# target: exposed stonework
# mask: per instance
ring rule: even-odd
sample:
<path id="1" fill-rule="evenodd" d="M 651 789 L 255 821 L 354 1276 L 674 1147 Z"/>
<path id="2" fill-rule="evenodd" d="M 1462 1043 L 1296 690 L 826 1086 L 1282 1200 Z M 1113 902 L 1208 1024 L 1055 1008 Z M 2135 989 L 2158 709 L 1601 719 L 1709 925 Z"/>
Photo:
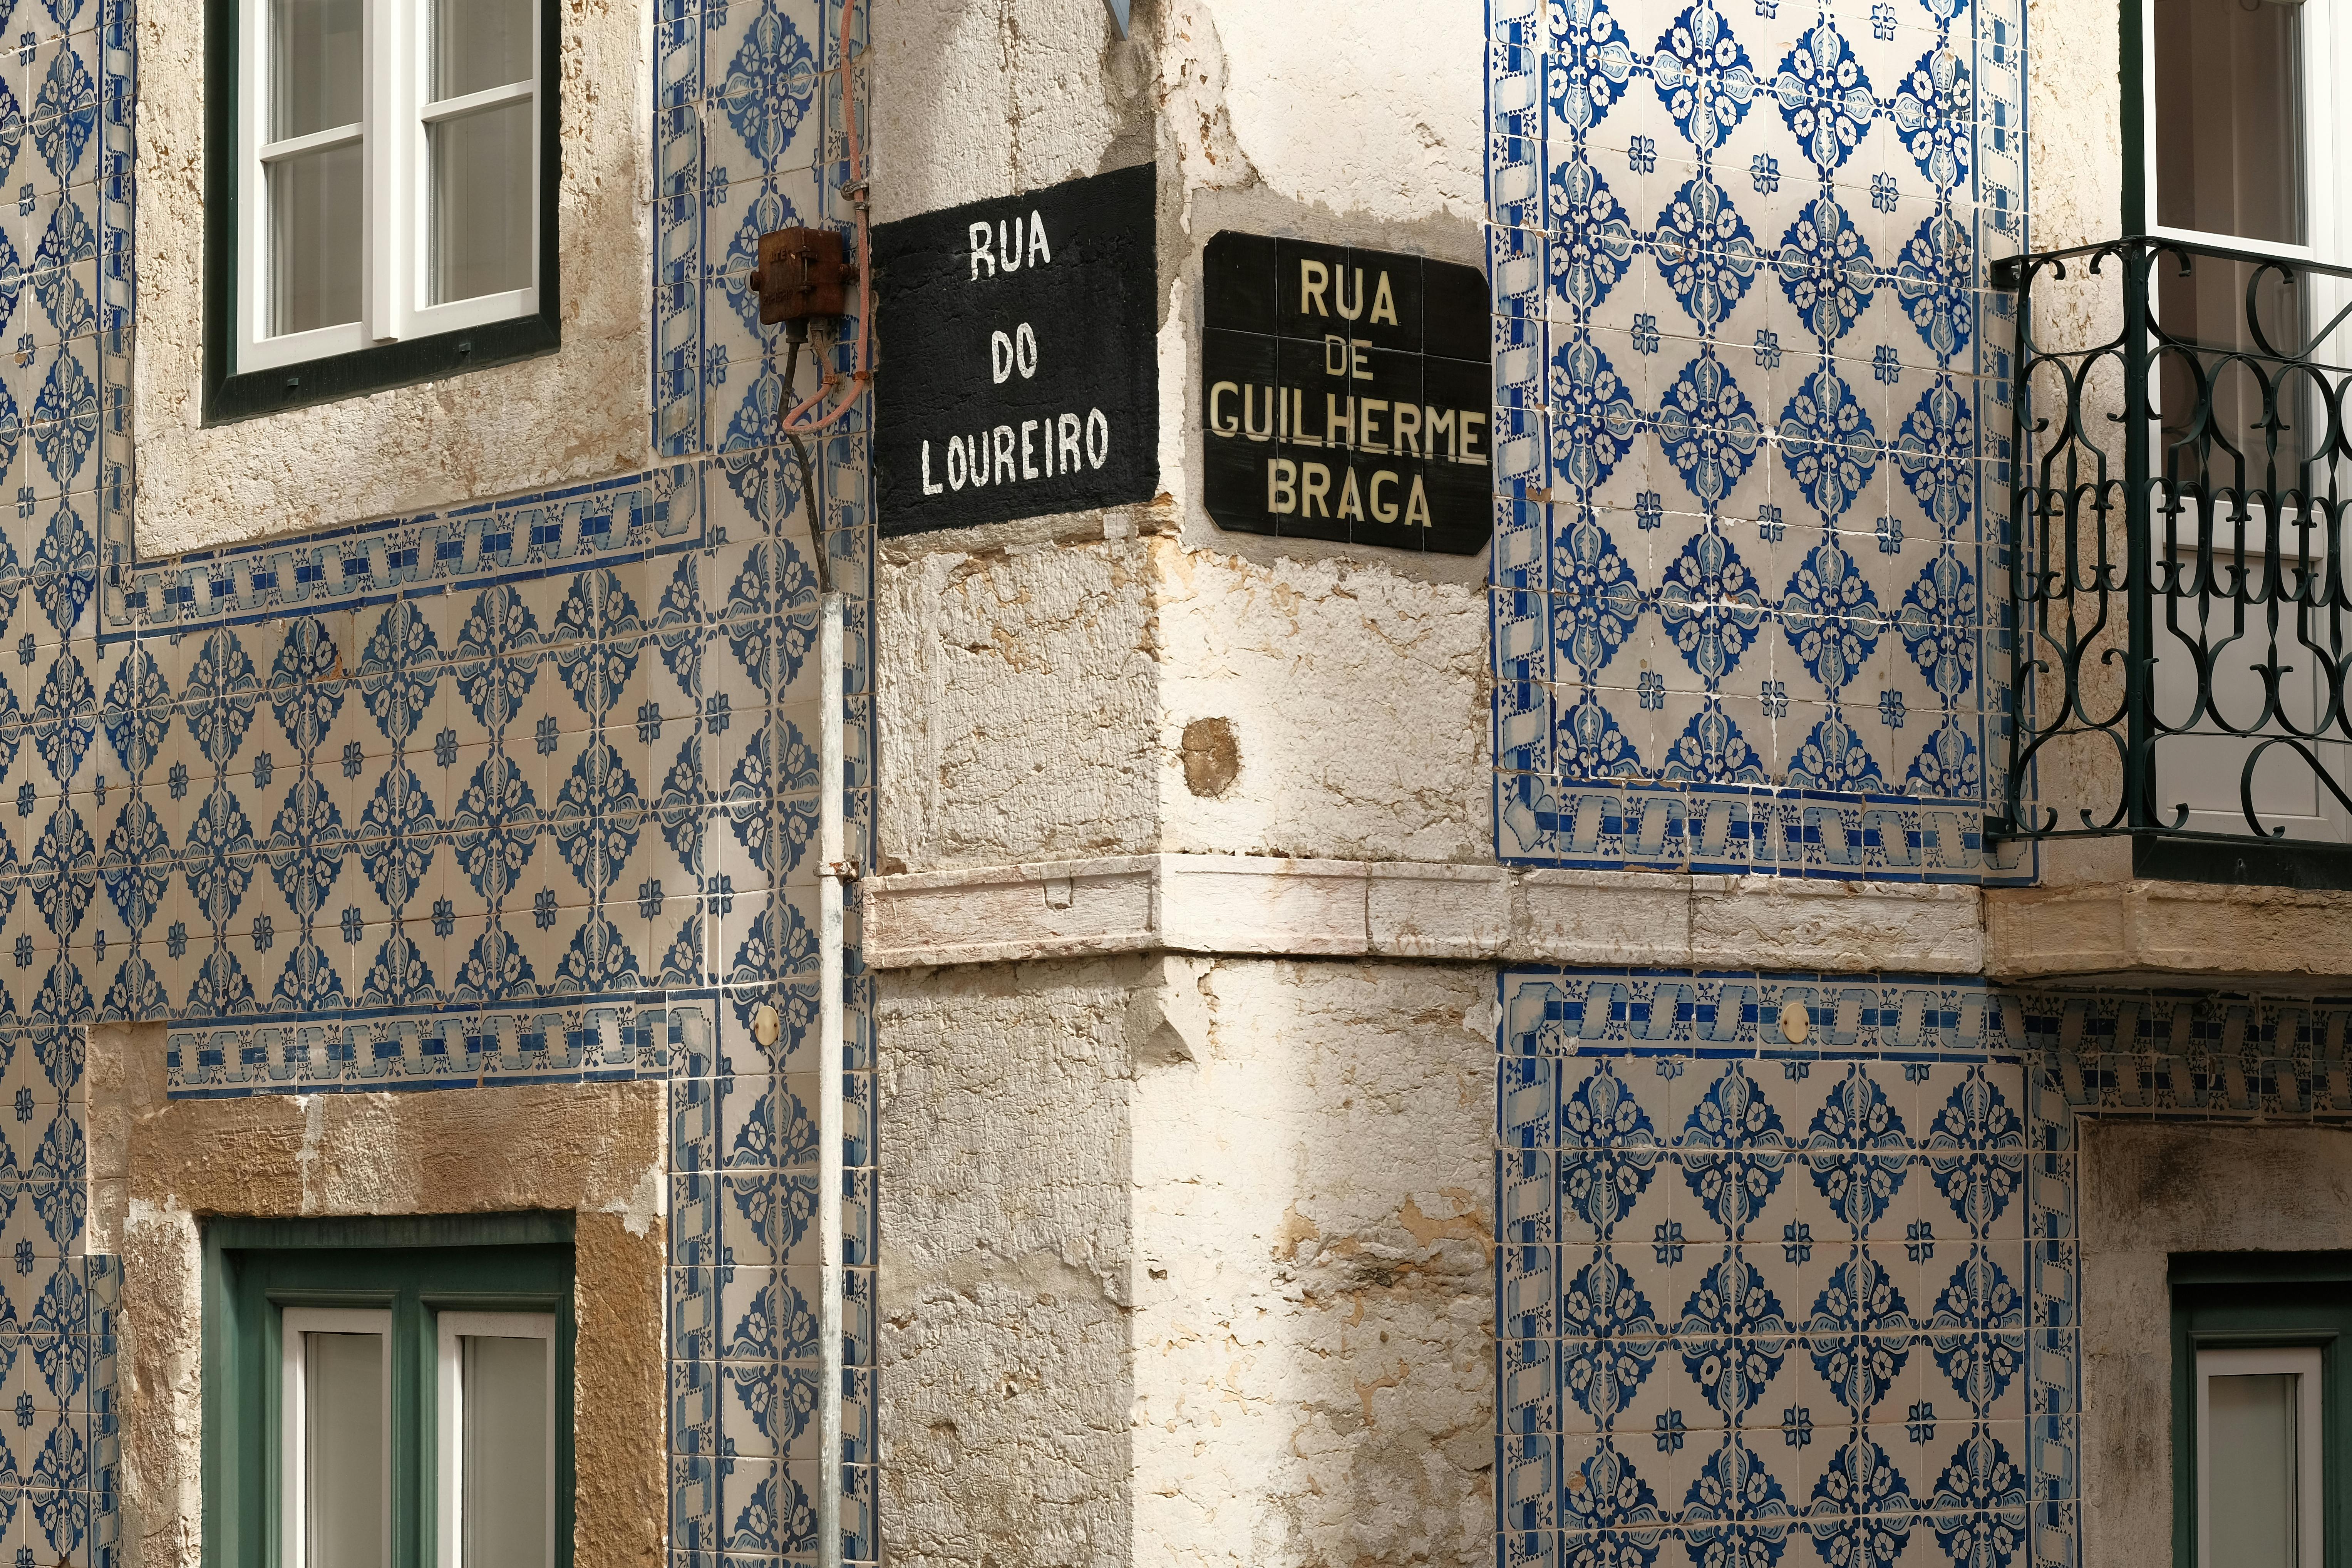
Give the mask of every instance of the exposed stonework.
<path id="1" fill-rule="evenodd" d="M 2054 976 L 2194 977 L 2200 984 L 2277 980 L 2311 984 L 2336 983 L 2352 976 L 2352 893 L 2121 879 L 2075 887 L 1989 890 L 1985 896 L 1987 972 L 2002 979 L 2027 979 Z"/>
<path id="2" fill-rule="evenodd" d="M 211 428 L 202 426 L 203 327 L 204 5 L 148 6 L 139 11 L 139 202 L 135 237 L 141 290 L 134 383 L 140 552 L 148 556 L 421 510 L 643 468 L 651 463 L 647 278 L 651 267 L 650 16 L 638 0 L 563 0 L 559 112 L 564 137 L 559 206 L 562 351 L 552 356 Z"/>
<path id="3" fill-rule="evenodd" d="M 162 1100 L 161 1030 L 104 1030 L 123 1090 L 93 1121 L 114 1128 L 120 1156 L 93 1154 L 93 1183 L 121 1182 L 121 1198 L 107 1219 L 123 1258 L 121 1381 L 126 1562 L 130 1568 L 194 1568 L 200 1552 L 200 1217 L 215 1214 L 263 1216 L 563 1210 L 576 1211 L 575 1558 L 581 1568 L 654 1568 L 662 1561 L 667 1513 L 663 1402 L 665 1088 L 656 1083 L 597 1084 L 398 1094 L 277 1096 L 205 1101 Z"/>
<path id="4" fill-rule="evenodd" d="M 1512 868 L 1494 866 L 1174 854 L 1024 864 L 873 878 L 862 889 L 866 963 L 881 969 L 1166 951 L 1201 953 L 1398 957 L 1712 968 L 1764 965 L 1852 972 L 1906 969 L 1978 973 L 1984 959 L 1979 890 L 1966 886 Z"/>
<path id="5" fill-rule="evenodd" d="M 1183 726 L 1180 752 L 1187 791 L 1197 796 L 1218 797 L 1230 789 L 1241 768 L 1240 752 L 1231 720 L 1221 717 L 1193 720 Z"/>
<path id="6" fill-rule="evenodd" d="M 880 997 L 882 1148 L 885 1495 L 896 1561 L 919 1563 L 1486 1563 L 1492 1552 L 1491 1176 L 1484 1137 L 1490 1117 L 1492 974 L 1483 970 L 1263 962 L 1164 966 L 1127 960 L 909 973 L 886 979 Z M 1195 1058 L 1165 1045 L 1190 994 L 1207 1002 L 1207 1048 Z"/>

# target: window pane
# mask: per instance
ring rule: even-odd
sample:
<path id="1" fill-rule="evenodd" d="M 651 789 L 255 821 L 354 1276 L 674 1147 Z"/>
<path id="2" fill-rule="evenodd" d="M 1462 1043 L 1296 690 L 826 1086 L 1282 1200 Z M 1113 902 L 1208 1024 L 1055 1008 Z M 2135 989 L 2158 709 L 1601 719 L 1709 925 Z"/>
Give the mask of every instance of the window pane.
<path id="1" fill-rule="evenodd" d="M 352 142 L 274 163 L 268 169 L 272 257 L 271 334 L 283 334 L 357 321 L 361 316 L 362 175 L 360 143 Z"/>
<path id="2" fill-rule="evenodd" d="M 534 106 L 528 100 L 431 125 L 433 268 L 431 303 L 444 303 L 529 286 L 531 280 L 532 185 L 530 163 Z"/>
<path id="3" fill-rule="evenodd" d="M 2298 1375 L 2291 1373 L 2210 1376 L 2207 1389 L 2208 1523 L 2216 1562 L 2227 1562 L 2231 1568 L 2297 1568 Z"/>
<path id="4" fill-rule="evenodd" d="M 2288 244 L 2304 244 L 2300 41 L 2302 5 L 2268 0 L 2154 0 L 2154 91 L 2158 223 L 2167 226 Z"/>
<path id="5" fill-rule="evenodd" d="M 305 1472 L 306 1568 L 383 1568 L 385 1552 L 384 1493 L 386 1472 L 383 1397 L 383 1334 L 310 1332 L 305 1337 Z"/>
<path id="6" fill-rule="evenodd" d="M 270 21 L 272 101 L 270 139 L 281 140 L 361 121 L 362 112 L 362 0 L 271 0 Z"/>
<path id="7" fill-rule="evenodd" d="M 533 0 L 436 0 L 433 10 L 434 77 L 430 98 L 437 101 L 491 88 L 526 81 L 532 78 Z"/>
<path id="8" fill-rule="evenodd" d="M 461 1358 L 463 1568 L 533 1568 L 547 1562 L 551 1450 L 548 1417 L 548 1341 L 537 1338 L 463 1336 Z"/>

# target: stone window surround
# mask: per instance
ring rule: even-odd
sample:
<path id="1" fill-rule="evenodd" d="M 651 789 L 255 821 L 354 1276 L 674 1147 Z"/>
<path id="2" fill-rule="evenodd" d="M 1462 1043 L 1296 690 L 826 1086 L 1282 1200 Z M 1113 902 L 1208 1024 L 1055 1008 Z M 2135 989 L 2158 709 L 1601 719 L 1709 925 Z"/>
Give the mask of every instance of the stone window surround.
<path id="1" fill-rule="evenodd" d="M 467 1095 L 373 1093 L 166 1100 L 160 1026 L 100 1027 L 92 1031 L 93 1223 L 125 1258 L 121 1335 L 124 1528 L 149 1566 L 196 1563 L 201 1549 L 200 1215 L 217 1214 L 271 1217 L 565 1209 L 576 1215 L 575 1564 L 636 1563 L 660 1546 L 668 1503 L 664 1416 L 666 1089 L 659 1083 L 621 1082 L 481 1089 Z"/>
<path id="2" fill-rule="evenodd" d="M 642 0 L 594 0 L 566 8 L 555 76 L 546 85 L 563 129 L 557 233 L 548 239 L 560 277 L 562 350 L 542 357 L 222 426 L 204 425 L 205 289 L 202 269 L 184 261 L 204 253 L 203 182 L 142 180 L 135 226 L 138 363 L 130 389 L 139 451 L 139 554 L 142 559 L 633 472 L 653 467 L 651 330 L 645 282 L 652 266 L 650 58 Z M 139 15 L 138 166 L 204 167 L 205 5 L 144 7 Z M 372 460 L 321 467 L 302 458 L 318 449 L 368 454 Z M 635 260 L 614 258 L 619 243 Z"/>

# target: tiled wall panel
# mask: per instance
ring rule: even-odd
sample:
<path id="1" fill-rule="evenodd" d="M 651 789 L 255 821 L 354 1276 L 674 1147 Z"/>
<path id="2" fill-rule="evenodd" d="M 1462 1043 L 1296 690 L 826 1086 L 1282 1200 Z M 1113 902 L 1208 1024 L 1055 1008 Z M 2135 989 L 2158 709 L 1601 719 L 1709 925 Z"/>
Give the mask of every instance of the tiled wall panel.
<path id="1" fill-rule="evenodd" d="M 815 1052 L 816 593 L 797 462 L 774 436 L 783 366 L 744 280 L 761 228 L 845 220 L 838 0 L 661 0 L 655 40 L 654 469 L 566 489 L 169 559 L 138 553 L 131 423 L 136 42 L 131 0 L 0 0 L 0 184 L 18 196 L 0 249 L 0 485 L 17 503 L 0 531 L 0 1540 L 17 1565 L 116 1561 L 115 1260 L 86 1250 L 85 1030 L 92 1020 L 167 1020 L 173 1096 L 399 1089 L 634 1078 L 668 1082 L 673 1110 L 668 1322 L 672 1545 L 683 1564 L 814 1554 L 818 1345 L 814 1342 Z M 852 950 L 848 986 L 846 1550 L 875 1560 L 870 993 Z M 866 436 L 862 412 L 809 443 L 834 581 L 848 591 L 848 849 L 862 860 L 871 801 Z M 750 1021 L 763 1003 L 782 1016 L 776 1044 L 758 1046 Z"/>
<path id="2" fill-rule="evenodd" d="M 2003 992 L 1969 978 L 1522 970 L 1503 975 L 1496 1131 L 1497 1562 L 1526 1564 L 1772 1562 L 1803 1543 L 1823 1562 L 2067 1567 L 2080 1559 L 2081 1368 L 2077 1128 L 2086 1116 L 2305 1124 L 2352 1121 L 2352 1000 L 2147 992 Z"/>
<path id="3" fill-rule="evenodd" d="M 2025 1068 L 1979 984 L 1920 978 L 1555 972 L 1506 974 L 1497 1121 L 1498 1561 L 1507 1563 L 1763 1563 L 1790 1552 L 1832 1563 L 2014 1563 L 2035 1500 L 2028 1458 L 2029 1132 Z"/>
<path id="4" fill-rule="evenodd" d="M 2000 531 L 2006 420 L 2005 305 L 1985 289 L 1987 262 L 2022 247 L 2021 7 L 2011 0 L 1718 0 L 1653 8 L 1613 0 L 1489 0 L 1487 191 L 1498 435 L 1493 618 L 1496 845 L 1507 863 L 1971 882 L 2030 873 L 2016 850 L 1984 839 L 1990 765 L 2005 745 Z"/>

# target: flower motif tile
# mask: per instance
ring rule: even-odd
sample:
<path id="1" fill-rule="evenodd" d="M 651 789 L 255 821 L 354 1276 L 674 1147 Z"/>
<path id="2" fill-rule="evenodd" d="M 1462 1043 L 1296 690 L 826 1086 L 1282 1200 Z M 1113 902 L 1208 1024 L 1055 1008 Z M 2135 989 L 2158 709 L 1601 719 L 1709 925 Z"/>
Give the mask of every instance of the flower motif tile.
<path id="1" fill-rule="evenodd" d="M 22 1477 L 40 1560 L 112 1565 L 119 1551 L 111 1315 L 120 1269 L 83 1252 L 82 1034 L 95 1018 L 169 1020 L 169 1091 L 196 1097 L 649 1078 L 673 1086 L 673 1515 L 679 1546 L 802 1552 L 813 1548 L 811 1279 L 814 973 L 805 848 L 814 826 L 814 589 L 798 466 L 769 452 L 776 376 L 740 321 L 705 321 L 705 262 L 725 276 L 744 226 L 834 216 L 815 148 L 828 48 L 820 8 L 770 0 L 665 10 L 653 60 L 657 162 L 654 471 L 244 547 L 166 558 L 139 554 L 128 476 L 135 18 L 129 0 L 17 0 L 27 51 L 0 89 L 0 153 L 26 198 L 1 242 L 0 313 L 22 350 L 0 369 L 1 464 L 21 501 L 0 545 L 0 1313 L 29 1336 L 5 1375 L 47 1420 L 0 1426 L 0 1468 Z M 862 426 L 812 443 L 835 579 L 863 594 L 866 478 Z M 876 1556 L 870 1476 L 852 1475 L 844 1508 L 853 1560 Z M 850 1076 L 866 1073 L 866 980 L 852 976 Z M 851 1201 L 847 1257 L 870 1269 L 872 1204 Z M 850 833 L 865 832 L 864 742 L 852 742 Z M 870 1435 L 871 1376 L 857 1374 L 844 1426 Z M 869 1119 L 849 1132 L 853 1183 L 874 1157 Z M 870 1364 L 872 1330 L 852 1310 L 851 1355 Z M 783 1020 L 772 1047 L 751 1037 L 760 1005 Z M 737 395 L 715 420 L 709 394 Z"/>
<path id="2" fill-rule="evenodd" d="M 1496 593 L 1543 595 L 1549 634 L 1525 647 L 1496 637 L 1496 845 L 1505 861 L 1601 867 L 1658 863 L 1590 829 L 1589 788 L 1606 783 L 1623 811 L 1654 795 L 1664 821 L 1773 816 L 1783 800 L 1848 803 L 1852 813 L 1926 810 L 1937 818 L 1932 855 L 1908 832 L 1842 857 L 1758 856 L 1752 834 L 1717 837 L 1682 863 L 1696 869 L 1993 880 L 2031 877 L 2022 851 L 1982 838 L 1990 758 L 1985 718 L 2007 699 L 1987 678 L 1997 583 L 1988 583 L 1985 396 L 1999 395 L 2001 362 L 1985 350 L 1983 258 L 2022 243 L 2013 191 L 2021 18 L 2011 0 L 1684 6 L 1658 26 L 1599 0 L 1526 15 L 1501 0 L 1489 6 L 1490 221 L 1496 298 L 1498 402 L 1540 433 L 1549 459 L 1537 474 L 1497 461 L 1508 525 L 1496 533 Z M 1518 353 L 1520 257 L 1542 264 L 1541 351 Z M 1548 542 L 1529 554 L 1515 542 L 1522 520 Z"/>
<path id="3" fill-rule="evenodd" d="M 2352 1074 L 2342 1058 L 2352 1001 L 2236 995 L 1997 991 L 1970 977 L 1699 974 L 1667 971 L 1528 971 L 1502 976 L 1496 1089 L 1498 1561 L 1562 1562 L 1561 1542 L 1609 1539 L 1643 1563 L 1808 1543 L 1826 1560 L 2022 1564 L 2076 1561 L 2080 1286 L 2074 1232 L 2076 1122 L 2096 1115 L 2335 1122 L 2352 1117 Z"/>

